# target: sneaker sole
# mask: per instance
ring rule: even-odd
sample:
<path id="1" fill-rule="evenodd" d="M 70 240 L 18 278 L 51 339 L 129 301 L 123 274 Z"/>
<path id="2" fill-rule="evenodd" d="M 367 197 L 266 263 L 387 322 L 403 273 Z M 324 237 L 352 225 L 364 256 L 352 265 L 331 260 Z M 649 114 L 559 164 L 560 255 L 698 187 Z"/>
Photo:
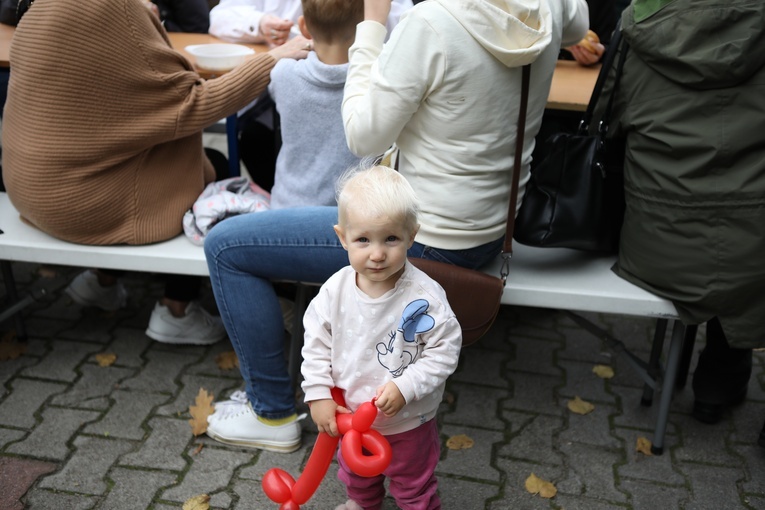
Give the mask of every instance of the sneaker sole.
<path id="1" fill-rule="evenodd" d="M 196 339 L 192 338 L 167 335 L 147 329 L 145 333 L 148 337 L 158 342 L 162 343 L 178 345 L 211 345 L 221 341 L 226 337 L 224 335 L 216 339 Z"/>
<path id="2" fill-rule="evenodd" d="M 207 429 L 206 434 L 213 439 L 221 443 L 236 446 L 240 446 L 280 453 L 291 453 L 297 451 L 301 445 L 301 440 L 299 439 L 294 443 L 279 443 L 267 441 L 256 441 L 240 440 L 225 438 Z"/>

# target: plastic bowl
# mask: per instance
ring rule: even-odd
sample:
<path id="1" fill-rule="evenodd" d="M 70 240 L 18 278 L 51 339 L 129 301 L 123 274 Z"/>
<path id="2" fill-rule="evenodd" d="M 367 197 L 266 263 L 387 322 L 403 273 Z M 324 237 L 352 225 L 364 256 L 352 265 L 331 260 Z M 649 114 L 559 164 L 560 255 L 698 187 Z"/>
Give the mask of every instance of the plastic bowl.
<path id="1" fill-rule="evenodd" d="M 254 54 L 254 50 L 243 45 L 222 43 L 220 44 L 203 44 L 186 46 L 185 50 L 195 58 L 197 66 L 204 69 L 215 71 L 227 71 L 232 69 L 244 61 L 246 56 Z"/>

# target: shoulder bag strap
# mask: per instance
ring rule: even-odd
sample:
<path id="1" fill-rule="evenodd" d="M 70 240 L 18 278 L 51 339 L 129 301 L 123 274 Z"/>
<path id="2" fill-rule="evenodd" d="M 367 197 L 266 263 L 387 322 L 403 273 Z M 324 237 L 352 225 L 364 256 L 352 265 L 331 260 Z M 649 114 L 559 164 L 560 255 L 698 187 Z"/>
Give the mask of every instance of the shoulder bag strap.
<path id="1" fill-rule="evenodd" d="M 507 276 L 509 272 L 509 261 L 512 256 L 512 245 L 514 226 L 514 222 L 517 204 L 519 181 L 519 177 L 522 166 L 522 159 L 524 143 L 524 138 L 527 110 L 530 75 L 530 63 L 522 67 L 522 81 L 521 98 L 517 128 L 513 171 L 505 238 L 502 255 L 503 259 L 502 267 L 500 272 L 503 283 L 506 282 Z"/>

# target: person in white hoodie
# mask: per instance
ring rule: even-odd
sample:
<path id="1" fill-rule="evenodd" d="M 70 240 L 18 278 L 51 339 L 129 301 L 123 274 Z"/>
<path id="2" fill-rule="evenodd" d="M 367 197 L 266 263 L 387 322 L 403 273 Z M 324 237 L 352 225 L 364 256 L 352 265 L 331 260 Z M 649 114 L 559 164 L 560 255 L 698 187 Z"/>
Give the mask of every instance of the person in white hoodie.
<path id="1" fill-rule="evenodd" d="M 357 26 L 356 41 L 352 49 L 342 111 L 348 145 L 357 155 L 378 155 L 394 144 L 399 149 L 398 166 L 421 199 L 420 228 L 408 256 L 434 259 L 476 269 L 491 261 L 501 252 L 512 171 L 521 171 L 521 183 L 525 185 L 534 141 L 541 119 L 560 47 L 580 41 L 588 29 L 588 9 L 585 0 L 432 0 L 419 3 L 406 13 L 383 46 L 391 0 L 365 0 L 365 20 Z M 234 217 L 220 223 L 207 236 L 205 248 L 212 286 L 223 322 L 239 359 L 246 390 L 219 404 L 210 418 L 207 433 L 218 441 L 277 451 L 295 451 L 302 441 L 293 390 L 284 354 L 284 323 L 272 280 L 323 282 L 349 262 L 333 228 L 337 221 L 337 207 L 296 207 Z M 521 65 L 531 63 L 531 80 L 522 169 L 513 169 L 515 130 L 520 103 Z"/>

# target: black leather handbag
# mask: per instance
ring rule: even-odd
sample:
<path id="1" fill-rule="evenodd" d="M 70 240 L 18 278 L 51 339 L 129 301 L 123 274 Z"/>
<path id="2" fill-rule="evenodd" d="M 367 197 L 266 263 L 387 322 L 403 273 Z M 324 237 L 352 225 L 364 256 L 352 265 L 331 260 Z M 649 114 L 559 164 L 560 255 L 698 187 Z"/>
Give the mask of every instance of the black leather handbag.
<path id="1" fill-rule="evenodd" d="M 618 85 L 627 48 L 624 44 L 616 71 L 615 84 L 595 134 L 588 133 L 597 102 L 621 41 L 620 27 L 618 23 L 614 36 L 608 49 L 587 109 L 576 133 L 560 133 L 552 135 L 545 143 L 544 159 L 532 170 L 521 206 L 516 218 L 514 239 L 521 244 L 538 247 L 564 247 L 587 251 L 615 253 L 618 249 L 619 238 L 624 212 L 623 170 L 624 152 L 624 140 L 606 139 L 613 101 Z"/>

